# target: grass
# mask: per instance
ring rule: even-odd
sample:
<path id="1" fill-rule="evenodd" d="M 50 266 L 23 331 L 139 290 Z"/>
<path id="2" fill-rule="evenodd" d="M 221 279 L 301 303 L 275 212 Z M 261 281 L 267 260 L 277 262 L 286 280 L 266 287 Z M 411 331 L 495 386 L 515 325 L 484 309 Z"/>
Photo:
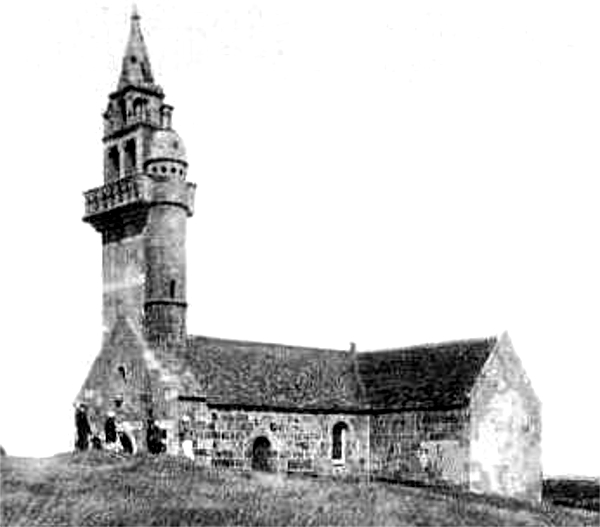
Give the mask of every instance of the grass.
<path id="1" fill-rule="evenodd" d="M 600 480 L 591 478 L 586 479 L 580 478 L 550 478 L 543 481 L 543 494 L 546 499 L 554 504 L 577 508 L 582 508 L 595 511 L 600 511 Z"/>
<path id="2" fill-rule="evenodd" d="M 186 460 L 167 457 L 154 458 L 143 456 L 122 457 L 102 452 L 91 452 L 83 454 L 65 454 L 40 460 L 6 457 L 1 459 L 1 525 L 10 525 L 425 525 L 599 525 L 598 512 L 570 509 L 549 504 L 536 507 L 494 499 L 383 483 L 345 482 L 322 478 L 287 477 L 279 474 L 239 473 L 201 469 Z"/>

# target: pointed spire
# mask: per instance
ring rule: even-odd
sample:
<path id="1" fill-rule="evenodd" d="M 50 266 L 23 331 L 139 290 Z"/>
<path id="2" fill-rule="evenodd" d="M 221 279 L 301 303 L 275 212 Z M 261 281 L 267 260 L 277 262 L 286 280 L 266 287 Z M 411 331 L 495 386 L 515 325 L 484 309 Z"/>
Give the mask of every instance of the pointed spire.
<path id="1" fill-rule="evenodd" d="M 140 16 L 134 3 L 132 10 L 130 32 L 128 41 L 123 59 L 121 73 L 118 85 L 118 90 L 130 85 L 139 86 L 149 85 L 154 87 L 154 82 L 148 52 L 145 45 L 140 25 Z"/>

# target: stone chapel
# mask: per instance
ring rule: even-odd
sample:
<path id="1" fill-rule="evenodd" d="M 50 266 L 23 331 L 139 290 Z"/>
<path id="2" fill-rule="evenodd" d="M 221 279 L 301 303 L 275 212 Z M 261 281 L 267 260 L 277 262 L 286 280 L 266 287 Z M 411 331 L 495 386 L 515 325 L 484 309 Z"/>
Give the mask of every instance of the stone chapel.
<path id="1" fill-rule="evenodd" d="M 104 118 L 104 185 L 85 192 L 85 221 L 102 235 L 104 340 L 76 401 L 86 405 L 92 427 L 100 431 L 108 413 L 114 413 L 135 452 L 148 450 L 146 424 L 150 418 L 158 421 L 168 456 L 182 454 L 180 435 L 182 423 L 191 429 L 195 462 L 204 466 L 328 475 L 362 476 L 458 486 L 464 489 L 534 501 L 541 499 L 541 406 L 507 335 L 377 351 L 336 350 L 188 335 L 186 328 L 186 222 L 193 216 L 195 184 L 187 181 L 188 167 L 184 143 L 172 126 L 173 107 L 166 103 L 164 91 L 155 81 L 138 14 L 134 11 L 118 84 L 109 96 Z"/>

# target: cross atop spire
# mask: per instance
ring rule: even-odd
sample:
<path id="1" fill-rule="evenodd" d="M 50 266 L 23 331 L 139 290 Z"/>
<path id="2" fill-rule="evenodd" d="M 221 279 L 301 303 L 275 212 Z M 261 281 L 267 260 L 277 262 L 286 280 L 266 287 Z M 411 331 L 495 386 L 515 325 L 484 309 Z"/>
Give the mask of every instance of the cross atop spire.
<path id="1" fill-rule="evenodd" d="M 130 32 L 129 37 L 122 63 L 122 68 L 117 90 L 120 90 L 130 85 L 139 86 L 154 86 L 154 79 L 152 73 L 148 52 L 143 37 L 140 25 L 140 16 L 134 3 L 132 10 Z"/>

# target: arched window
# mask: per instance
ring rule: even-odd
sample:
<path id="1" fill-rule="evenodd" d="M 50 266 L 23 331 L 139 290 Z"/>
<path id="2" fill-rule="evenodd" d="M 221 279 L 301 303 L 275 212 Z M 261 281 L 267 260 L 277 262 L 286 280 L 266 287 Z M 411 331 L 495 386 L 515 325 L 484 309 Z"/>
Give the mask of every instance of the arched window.
<path id="1" fill-rule="evenodd" d="M 123 381 L 127 380 L 126 379 L 126 371 L 125 366 L 121 365 L 118 367 L 118 371 L 121 376 Z"/>
<path id="2" fill-rule="evenodd" d="M 160 110 L 161 127 L 165 129 L 170 129 L 171 127 L 172 107 L 171 107 L 167 105 L 163 105 Z"/>
<path id="3" fill-rule="evenodd" d="M 135 172 L 136 166 L 136 143 L 135 139 L 129 139 L 125 145 L 125 175 L 130 175 Z"/>
<path id="4" fill-rule="evenodd" d="M 137 121 L 147 118 L 147 100 L 140 98 L 136 98 L 133 103 L 133 110 L 134 116 Z"/>
<path id="5" fill-rule="evenodd" d="M 170 283 L 170 291 L 169 289 L 170 297 L 171 299 L 175 298 L 176 288 L 176 282 L 175 280 L 171 280 Z"/>
<path id="6" fill-rule="evenodd" d="M 342 462 L 345 460 L 345 440 L 348 427 L 345 422 L 339 422 L 334 425 L 332 432 L 332 460 Z"/>
<path id="7" fill-rule="evenodd" d="M 120 171 L 120 155 L 119 150 L 117 146 L 113 146 L 113 147 L 109 149 L 107 159 L 107 180 L 110 181 L 118 179 Z"/>
<path id="8" fill-rule="evenodd" d="M 121 117 L 122 124 L 126 124 L 127 122 L 127 104 L 125 100 L 123 99 L 122 98 L 119 102 L 119 106 Z"/>

